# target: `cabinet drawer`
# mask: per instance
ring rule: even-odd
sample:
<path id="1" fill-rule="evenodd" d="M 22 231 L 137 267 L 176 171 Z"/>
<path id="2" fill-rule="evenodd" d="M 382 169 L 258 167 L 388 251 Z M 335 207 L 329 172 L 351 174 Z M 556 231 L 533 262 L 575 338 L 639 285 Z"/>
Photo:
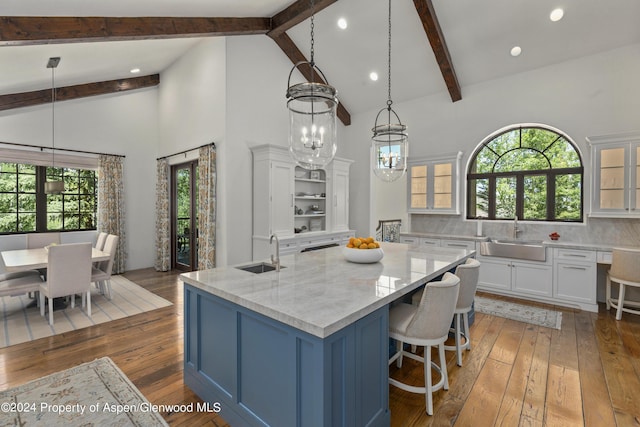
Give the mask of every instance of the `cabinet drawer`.
<path id="1" fill-rule="evenodd" d="M 411 245 L 418 246 L 420 243 L 420 238 L 411 236 L 401 236 L 400 238 L 400 242 L 403 243 Z"/>
<path id="2" fill-rule="evenodd" d="M 423 247 L 435 247 L 440 246 L 440 241 L 439 239 L 427 238 L 420 238 L 420 246 Z"/>
<path id="3" fill-rule="evenodd" d="M 453 240 L 442 240 L 441 242 L 441 246 L 444 247 L 455 248 L 460 249 L 475 250 L 475 242 L 471 241 Z"/>
<path id="4" fill-rule="evenodd" d="M 596 252 L 594 251 L 580 250 L 568 249 L 556 248 L 556 258 L 558 259 L 576 261 L 583 261 L 596 262 Z"/>
<path id="5" fill-rule="evenodd" d="M 611 264 L 612 262 L 612 252 L 604 251 L 598 251 L 597 254 L 597 263 L 604 264 Z"/>

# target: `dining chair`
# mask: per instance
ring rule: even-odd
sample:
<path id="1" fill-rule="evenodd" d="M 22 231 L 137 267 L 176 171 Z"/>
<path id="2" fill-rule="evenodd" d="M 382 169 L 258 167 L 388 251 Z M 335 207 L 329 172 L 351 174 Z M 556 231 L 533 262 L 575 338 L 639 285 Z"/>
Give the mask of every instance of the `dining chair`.
<path id="1" fill-rule="evenodd" d="M 104 232 L 100 232 L 97 237 L 95 248 L 99 250 L 103 250 L 106 240 L 108 233 Z"/>
<path id="2" fill-rule="evenodd" d="M 634 314 L 640 314 L 640 302 L 625 299 L 626 295 L 626 287 L 629 286 L 640 288 L 640 250 L 613 248 L 612 253 L 612 262 L 606 278 L 606 307 L 608 311 L 612 307 L 617 309 L 616 316 L 616 320 L 621 320 L 623 312 Z M 619 283 L 618 298 L 612 298 L 611 293 L 611 282 Z M 635 309 L 629 308 L 634 307 Z"/>
<path id="3" fill-rule="evenodd" d="M 401 303 L 391 306 L 389 317 L 389 337 L 396 340 L 396 351 L 389 360 L 389 365 L 395 361 L 398 368 L 402 368 L 403 357 L 407 357 L 423 363 L 425 386 L 422 387 L 406 384 L 389 376 L 389 383 L 406 391 L 416 393 L 425 394 L 427 415 L 433 415 L 433 392 L 442 389 L 448 390 L 449 386 L 444 344 L 447 339 L 458 296 L 460 279 L 452 273 L 446 272 L 440 281 L 431 282 L 426 285 L 419 305 Z M 424 347 L 424 357 L 404 350 L 404 343 Z M 432 347 L 438 347 L 439 365 L 432 361 L 431 352 Z M 440 380 L 434 384 L 432 377 L 432 368 L 440 373 Z"/>
<path id="4" fill-rule="evenodd" d="M 31 233 L 27 234 L 27 249 L 42 248 L 49 245 L 54 244 L 61 244 L 60 232 L 52 232 L 50 233 Z"/>
<path id="5" fill-rule="evenodd" d="M 35 293 L 39 291 L 40 285 L 43 283 L 40 275 L 34 271 L 30 274 L 7 279 L 5 278 L 0 280 L 0 297 L 9 296 L 16 296 L 26 294 Z"/>
<path id="6" fill-rule="evenodd" d="M 95 282 L 101 293 L 105 295 L 109 299 L 111 299 L 111 276 L 115 254 L 117 249 L 118 240 L 118 236 L 109 234 L 106 238 L 103 251 L 109 253 L 110 256 L 108 260 L 99 262 L 97 267 L 94 266 L 91 271 L 91 282 Z"/>
<path id="7" fill-rule="evenodd" d="M 40 308 L 41 316 L 45 316 L 45 296 L 49 303 L 49 322 L 52 326 L 54 322 L 53 313 L 53 298 L 71 296 L 71 307 L 75 308 L 75 294 L 82 294 L 82 308 L 86 306 L 87 314 L 91 318 L 91 273 L 92 263 L 91 259 L 92 243 L 74 243 L 51 246 L 48 250 L 48 271 L 46 281 L 40 285 Z"/>

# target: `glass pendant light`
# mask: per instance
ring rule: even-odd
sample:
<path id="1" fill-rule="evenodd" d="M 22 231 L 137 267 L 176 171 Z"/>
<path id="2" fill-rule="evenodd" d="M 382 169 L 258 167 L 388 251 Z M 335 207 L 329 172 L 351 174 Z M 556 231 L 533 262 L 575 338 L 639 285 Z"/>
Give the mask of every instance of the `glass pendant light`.
<path id="1" fill-rule="evenodd" d="M 52 104 L 52 168 L 55 168 L 55 101 L 56 97 L 55 82 L 55 69 L 58 65 L 60 61 L 60 57 L 50 57 L 46 67 L 52 69 L 52 92 L 51 96 Z M 64 182 L 61 180 L 55 180 L 51 181 L 45 181 L 44 190 L 45 194 L 59 194 L 64 191 Z"/>
<path id="2" fill-rule="evenodd" d="M 374 173 L 377 177 L 384 181 L 389 182 L 395 181 L 403 176 L 406 172 L 406 163 L 408 152 L 408 135 L 406 129 L 406 125 L 402 124 L 400 119 L 396 112 L 392 109 L 393 102 L 391 98 L 391 0 L 389 0 L 388 31 L 388 98 L 386 107 L 379 111 L 376 117 L 374 127 L 372 128 L 373 134 L 372 139 L 371 160 Z M 378 124 L 378 120 L 382 118 L 383 121 L 386 117 L 386 123 Z M 386 115 L 382 113 L 386 111 Z"/>
<path id="3" fill-rule="evenodd" d="M 289 149 L 292 157 L 299 166 L 311 170 L 324 168 L 332 161 L 337 150 L 336 113 L 338 102 L 336 89 L 328 84 L 324 83 L 328 80 L 314 62 L 314 2 L 311 0 L 311 48 L 310 61 L 303 61 L 296 63 L 289 74 L 287 94 L 287 105 L 289 112 Z M 310 68 L 311 78 L 309 82 L 291 85 L 291 77 L 294 70 L 304 64 Z"/>

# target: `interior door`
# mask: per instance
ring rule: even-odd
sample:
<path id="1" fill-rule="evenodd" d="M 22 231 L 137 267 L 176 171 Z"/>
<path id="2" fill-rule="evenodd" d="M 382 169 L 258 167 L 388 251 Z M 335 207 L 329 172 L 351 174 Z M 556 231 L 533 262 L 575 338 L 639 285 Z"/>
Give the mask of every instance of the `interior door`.
<path id="1" fill-rule="evenodd" d="M 198 178 L 197 160 L 172 166 L 172 198 L 171 202 L 172 210 L 172 260 L 173 268 L 180 270 L 189 271 L 197 269 L 197 228 L 198 220 L 197 216 L 198 196 L 197 186 Z"/>

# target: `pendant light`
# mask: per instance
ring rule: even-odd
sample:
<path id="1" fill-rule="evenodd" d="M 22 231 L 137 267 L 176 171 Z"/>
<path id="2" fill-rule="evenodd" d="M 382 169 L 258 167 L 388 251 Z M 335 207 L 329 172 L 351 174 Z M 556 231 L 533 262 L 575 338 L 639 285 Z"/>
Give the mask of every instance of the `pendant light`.
<path id="1" fill-rule="evenodd" d="M 289 74 L 287 94 L 287 107 L 289 111 L 289 148 L 291 156 L 299 166 L 311 170 L 325 168 L 333 159 L 337 150 L 336 113 L 338 102 L 336 89 L 328 84 L 326 78 L 320 69 L 314 63 L 314 1 L 311 0 L 311 46 L 310 61 L 303 61 L 296 63 Z M 291 85 L 291 77 L 294 70 L 304 64 L 310 68 L 311 77 L 309 82 Z"/>
<path id="2" fill-rule="evenodd" d="M 52 105 L 52 168 L 55 168 L 55 102 L 56 98 L 55 81 L 55 69 L 58 65 L 60 61 L 60 57 L 50 57 L 46 67 L 51 68 L 52 76 L 52 91 L 51 95 Z M 64 191 L 64 182 L 61 180 L 55 180 L 51 181 L 45 181 L 44 190 L 45 194 L 59 194 Z"/>
<path id="3" fill-rule="evenodd" d="M 392 109 L 393 102 L 391 98 L 391 0 L 389 0 L 388 29 L 388 98 L 386 107 L 380 110 L 376 117 L 374 126 L 372 129 L 373 133 L 372 140 L 371 158 L 373 170 L 376 176 L 382 180 L 388 182 L 395 181 L 403 176 L 406 171 L 406 163 L 408 152 L 408 135 L 406 131 L 406 125 L 402 124 L 400 119 L 396 112 Z M 378 124 L 378 120 L 382 118 L 383 121 L 386 117 L 387 122 L 382 124 Z"/>

